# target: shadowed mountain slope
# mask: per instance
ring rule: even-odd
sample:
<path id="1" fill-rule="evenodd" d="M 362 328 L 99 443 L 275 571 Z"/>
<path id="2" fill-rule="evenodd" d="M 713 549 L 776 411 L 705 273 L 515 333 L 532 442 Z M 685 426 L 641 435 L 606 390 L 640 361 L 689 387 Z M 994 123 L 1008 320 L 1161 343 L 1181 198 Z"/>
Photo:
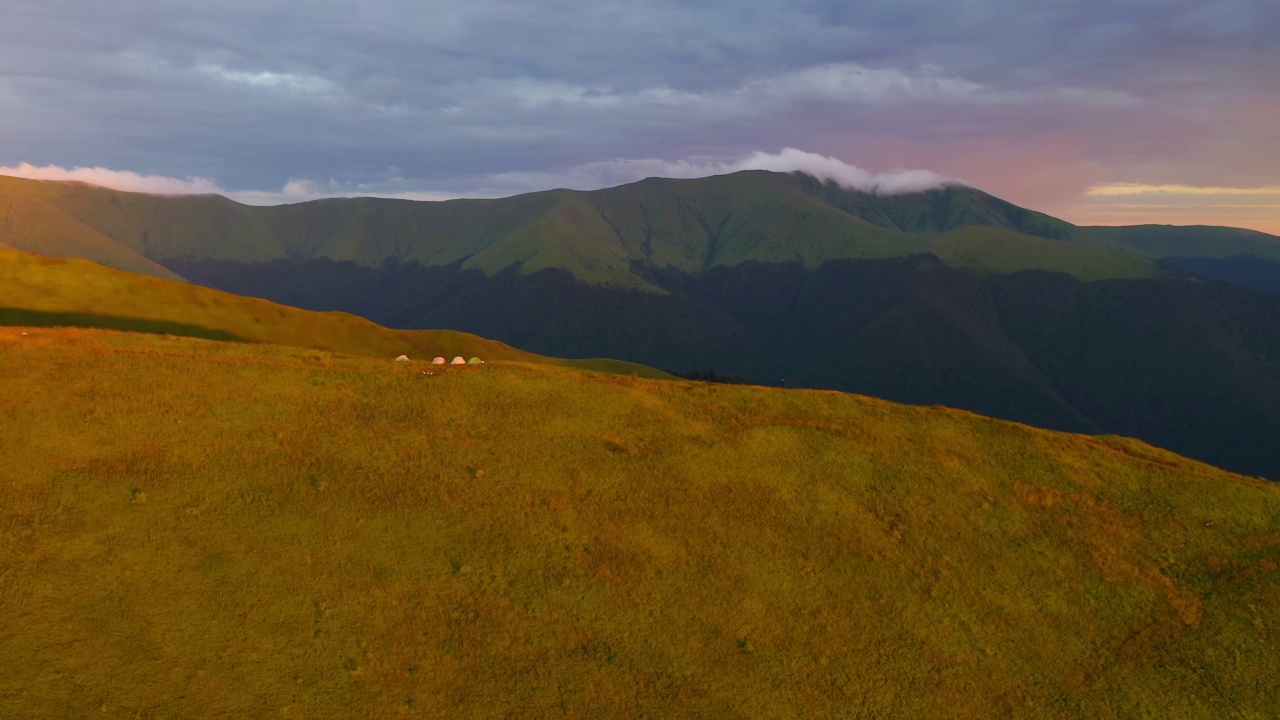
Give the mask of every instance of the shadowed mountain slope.
<path id="1" fill-rule="evenodd" d="M 1137 225 L 1112 227 L 1100 226 L 1081 228 L 1089 233 L 1130 249 L 1150 258 L 1185 257 L 1202 257 L 1223 258 L 1235 256 L 1250 256 L 1280 261 L 1280 238 L 1266 233 L 1239 228 L 1203 226 Z"/>
<path id="2" fill-rule="evenodd" d="M 901 259 L 831 261 L 811 270 L 798 263 L 745 263 L 696 275 L 670 271 L 650 275 L 663 294 L 581 284 L 565 271 L 548 270 L 524 276 L 512 269 L 488 277 L 479 272 L 390 263 L 376 269 L 325 260 L 255 264 L 189 263 L 174 266 L 189 277 L 238 292 L 268 292 L 282 302 L 350 310 L 391 325 L 457 327 L 537 352 L 567 356 L 616 356 L 670 370 L 710 369 L 768 384 L 841 389 L 916 404 L 941 404 L 1058 429 L 1126 434 L 1241 472 L 1280 478 L 1280 363 L 1280 299 L 1231 286 L 1178 277 L 1084 281 L 1055 273 L 976 274 L 922 255 Z"/>
<path id="3" fill-rule="evenodd" d="M 1158 261 L 1163 265 L 1211 279 L 1219 280 L 1270 293 L 1280 293 L 1280 237 L 1245 229 L 1204 226 L 1143 225 L 1124 227 L 1091 227 L 1085 229 L 1088 233 L 1116 246 L 1131 250 Z"/>
<path id="4" fill-rule="evenodd" d="M 449 330 L 392 330 L 345 312 L 314 312 L 189 284 L 121 271 L 81 259 L 56 259 L 0 248 L 0 325 L 97 327 L 218 339 L 250 341 L 392 358 L 405 353 L 421 361 L 437 355 L 548 363 L 657 377 L 666 375 L 632 363 L 602 359 L 572 360 L 544 357 L 464 332 Z"/>

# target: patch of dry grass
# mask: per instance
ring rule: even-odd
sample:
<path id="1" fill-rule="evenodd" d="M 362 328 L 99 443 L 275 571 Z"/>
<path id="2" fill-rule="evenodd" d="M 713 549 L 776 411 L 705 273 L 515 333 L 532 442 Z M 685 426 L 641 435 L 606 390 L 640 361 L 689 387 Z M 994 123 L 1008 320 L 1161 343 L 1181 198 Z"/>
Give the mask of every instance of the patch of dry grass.
<path id="1" fill-rule="evenodd" d="M 843 394 L 637 379 L 527 363 L 496 363 L 424 376 L 422 366 L 296 349 L 95 331 L 0 328 L 0 608 L 0 717 L 793 717 L 1275 717 L 1280 699 L 1274 679 L 1280 672 L 1280 488 L 1223 472 L 1129 440 L 1053 433 L 955 411 L 912 407 Z"/>

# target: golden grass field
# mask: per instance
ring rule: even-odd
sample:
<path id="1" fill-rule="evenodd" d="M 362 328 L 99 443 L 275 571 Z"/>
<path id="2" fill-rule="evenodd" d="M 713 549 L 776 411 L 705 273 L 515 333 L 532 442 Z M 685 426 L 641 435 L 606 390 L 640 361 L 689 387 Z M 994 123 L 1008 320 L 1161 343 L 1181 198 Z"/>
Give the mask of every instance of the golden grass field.
<path id="1" fill-rule="evenodd" d="M 496 362 L 427 376 L 431 366 L 303 349 L 80 329 L 0 327 L 0 718 L 904 717 L 1275 718 L 1280 710 L 1280 487 L 1232 475 L 1131 440 L 1054 433 L 950 410 L 912 407 L 845 394 L 641 379 L 531 363 Z"/>

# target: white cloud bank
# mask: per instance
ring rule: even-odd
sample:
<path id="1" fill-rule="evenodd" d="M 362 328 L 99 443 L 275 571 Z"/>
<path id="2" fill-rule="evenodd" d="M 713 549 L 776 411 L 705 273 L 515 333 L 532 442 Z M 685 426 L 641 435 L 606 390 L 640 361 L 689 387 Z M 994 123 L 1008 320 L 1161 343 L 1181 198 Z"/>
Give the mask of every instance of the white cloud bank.
<path id="1" fill-rule="evenodd" d="M 344 188 L 334 181 L 330 181 L 327 187 L 314 181 L 291 179 L 278 191 L 245 190 L 225 193 L 232 199 L 245 204 L 254 205 L 274 205 L 304 202 L 321 199 L 363 197 L 423 201 L 436 201 L 454 199 L 463 196 L 454 194 L 419 191 L 393 192 L 368 191 L 358 188 Z"/>
<path id="2" fill-rule="evenodd" d="M 215 64 L 202 64 L 197 66 L 197 71 L 219 78 L 224 81 L 234 84 L 272 91 L 287 90 L 315 94 L 333 93 L 336 89 L 333 83 L 324 78 L 313 75 L 290 73 L 280 73 L 268 71 L 251 72 L 231 70 Z"/>
<path id="3" fill-rule="evenodd" d="M 625 91 L 603 86 L 595 87 L 528 77 L 481 80 L 454 85 L 450 94 L 464 98 L 448 105 L 448 113 L 459 115 L 483 109 L 517 108 L 523 112 L 537 109 L 562 108 L 574 111 L 616 111 L 651 116 L 676 114 L 706 118 L 753 117 L 808 103 L 886 107 L 908 105 L 963 106 L 1061 105 L 1099 109 L 1116 109 L 1140 106 L 1143 101 L 1132 94 L 1096 88 L 1065 86 L 1037 86 L 1021 88 L 1002 88 L 976 82 L 927 64 L 916 68 L 880 68 L 845 62 L 816 65 L 749 79 L 736 85 L 697 92 L 660 85 Z"/>
<path id="4" fill-rule="evenodd" d="M 118 191 L 160 195 L 185 195 L 218 194 L 246 204 L 257 205 L 276 205 L 339 197 L 373 197 L 416 200 L 434 200 L 453 199 L 456 195 L 425 192 L 380 193 L 375 191 L 366 192 L 359 189 L 342 189 L 331 181 L 329 188 L 309 180 L 290 180 L 279 191 L 257 190 L 228 191 L 206 177 L 191 176 L 184 178 L 143 174 L 99 167 L 76 167 L 70 169 L 55 165 L 37 166 L 24 162 L 12 167 L 0 166 L 0 175 L 43 181 L 80 182 Z"/>
<path id="5" fill-rule="evenodd" d="M 344 197 L 369 197 L 426 201 L 434 201 L 465 197 L 493 197 L 559 187 L 587 190 L 633 182 L 648 177 L 693 178 L 751 170 L 800 173 L 856 191 L 887 195 L 917 192 L 955 185 L 964 185 L 963 181 L 924 170 L 902 170 L 877 174 L 832 157 L 786 147 L 777 153 L 755 152 L 736 158 L 696 158 L 674 161 L 655 159 L 619 159 L 586 164 L 558 172 L 509 172 L 478 177 L 471 189 L 461 192 L 404 191 L 384 192 L 374 188 L 346 186 L 332 179 L 326 184 L 304 179 L 292 179 L 279 190 L 226 190 L 210 179 L 193 176 L 185 179 L 100 168 L 36 166 L 24 162 L 14 167 L 0 167 L 0 174 L 43 181 L 77 181 L 119 191 L 164 195 L 219 194 L 249 205 L 274 205 Z"/>

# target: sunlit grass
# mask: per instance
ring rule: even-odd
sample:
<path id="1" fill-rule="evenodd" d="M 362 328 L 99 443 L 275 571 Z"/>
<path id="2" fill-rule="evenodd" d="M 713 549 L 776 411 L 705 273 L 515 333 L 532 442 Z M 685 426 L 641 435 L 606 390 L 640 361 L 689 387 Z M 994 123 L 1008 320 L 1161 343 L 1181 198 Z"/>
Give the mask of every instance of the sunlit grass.
<path id="1" fill-rule="evenodd" d="M 443 369 L 307 350 L 100 331 L 0 328 L 0 711 L 2 717 L 797 717 L 1273 717 L 1280 701 L 1274 680 L 1280 672 L 1280 490 L 1128 440 L 1058 434 L 944 409 L 918 408 L 836 393 L 646 380 L 526 363 Z"/>

